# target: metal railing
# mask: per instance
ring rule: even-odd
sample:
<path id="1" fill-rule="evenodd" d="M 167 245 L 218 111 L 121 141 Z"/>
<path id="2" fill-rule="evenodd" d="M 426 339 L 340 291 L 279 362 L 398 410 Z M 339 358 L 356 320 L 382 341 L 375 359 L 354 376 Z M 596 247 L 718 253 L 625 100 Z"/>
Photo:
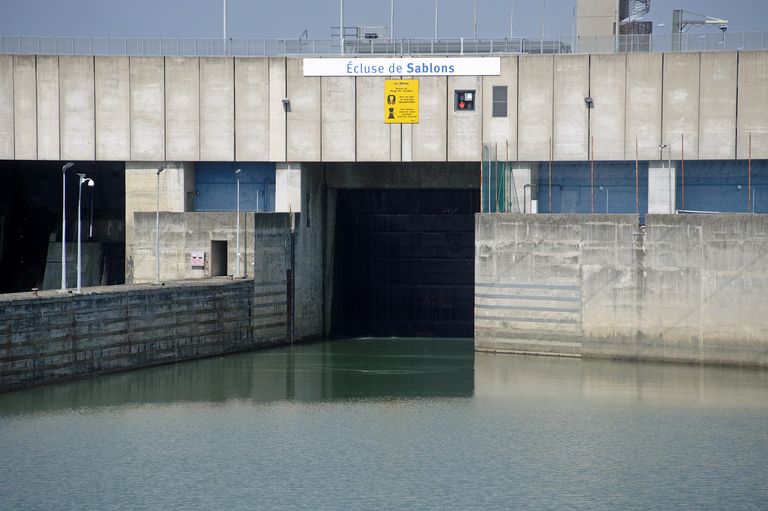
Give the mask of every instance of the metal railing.
<path id="1" fill-rule="evenodd" d="M 768 49 L 768 32 L 718 33 L 688 33 L 679 34 L 638 34 L 611 36 L 544 38 L 491 38 L 423 39 L 413 38 L 344 40 L 344 55 L 439 55 L 546 54 L 640 52 L 662 52 L 735 51 Z M 33 36 L 0 36 L 0 54 L 75 55 L 154 56 L 309 56 L 342 55 L 340 39 L 232 39 L 196 38 L 122 37 Z"/>

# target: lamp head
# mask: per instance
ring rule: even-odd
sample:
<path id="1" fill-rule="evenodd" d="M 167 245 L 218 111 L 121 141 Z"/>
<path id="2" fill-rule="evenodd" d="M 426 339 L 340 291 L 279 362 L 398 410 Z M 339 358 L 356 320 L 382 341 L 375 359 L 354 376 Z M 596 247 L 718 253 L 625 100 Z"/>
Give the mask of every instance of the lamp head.
<path id="1" fill-rule="evenodd" d="M 90 178 L 86 178 L 85 181 L 88 187 L 94 187 L 95 185 L 95 184 L 94 180 Z"/>
<path id="2" fill-rule="evenodd" d="M 158 175 L 163 172 L 166 168 L 166 167 L 167 166 L 163 165 L 159 167 L 158 167 L 157 171 L 157 175 Z"/>
<path id="3" fill-rule="evenodd" d="M 73 162 L 67 162 L 62 168 L 62 172 L 64 172 L 75 165 L 74 164 Z"/>
<path id="4" fill-rule="evenodd" d="M 237 176 L 238 175 L 242 172 L 242 169 L 239 168 L 234 171 L 234 172 Z"/>

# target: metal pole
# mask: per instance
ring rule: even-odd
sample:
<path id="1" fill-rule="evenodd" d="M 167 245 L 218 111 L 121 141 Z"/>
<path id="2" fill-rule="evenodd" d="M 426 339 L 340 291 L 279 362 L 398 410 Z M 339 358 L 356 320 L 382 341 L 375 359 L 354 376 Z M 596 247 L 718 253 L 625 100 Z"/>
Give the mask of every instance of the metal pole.
<path id="1" fill-rule="evenodd" d="M 434 39 L 438 39 L 438 0 L 435 0 L 434 25 Z"/>
<path id="2" fill-rule="evenodd" d="M 340 0 L 340 52 L 343 56 L 344 52 L 344 4 L 343 0 Z"/>
<path id="3" fill-rule="evenodd" d="M 682 210 L 685 210 L 685 169 L 684 146 L 684 134 L 681 133 L 681 206 Z"/>
<path id="4" fill-rule="evenodd" d="M 67 162 L 62 168 L 62 188 L 63 192 L 62 211 L 62 234 L 61 241 L 62 245 L 61 264 L 61 289 L 63 292 L 66 288 L 66 170 L 75 165 L 71 162 Z"/>
<path id="5" fill-rule="evenodd" d="M 237 277 L 241 277 L 240 268 L 240 259 L 241 255 L 240 250 L 240 175 L 241 169 L 237 169 L 235 172 L 236 180 L 236 273 Z"/>
<path id="6" fill-rule="evenodd" d="M 390 11 L 390 39 L 394 39 L 394 0 L 391 0 Z"/>
<path id="7" fill-rule="evenodd" d="M 77 174 L 80 176 L 78 190 L 77 236 L 77 280 L 76 289 L 79 294 L 81 290 L 81 203 L 82 185 L 84 181 L 84 174 Z"/>
<path id="8" fill-rule="evenodd" d="M 227 0 L 223 0 L 223 39 L 224 47 L 223 49 L 225 56 L 228 52 L 227 51 Z"/>
<path id="9" fill-rule="evenodd" d="M 752 206 L 751 201 L 751 141 L 752 137 L 751 136 L 751 132 L 749 132 L 748 137 L 748 190 L 747 196 L 748 198 L 747 211 L 750 212 Z"/>
<path id="10" fill-rule="evenodd" d="M 591 212 L 594 213 L 594 137 L 592 137 L 592 145 L 591 160 L 590 158 L 591 164 L 590 189 L 591 193 Z"/>
<path id="11" fill-rule="evenodd" d="M 91 179 L 86 177 L 85 174 L 79 173 L 78 199 L 77 218 L 77 292 L 81 292 L 81 266 L 81 237 L 82 233 L 81 222 L 81 207 L 82 185 L 86 182 L 88 187 L 93 187 L 95 182 Z"/>
<path id="12" fill-rule="evenodd" d="M 672 214 L 674 211 L 672 185 L 672 180 L 671 157 L 671 145 L 667 146 L 668 152 L 668 174 L 669 196 L 669 203 L 670 209 L 669 213 Z"/>
<path id="13" fill-rule="evenodd" d="M 512 38 L 514 33 L 514 10 L 515 0 L 511 0 L 510 5 L 510 38 Z"/>
<path id="14" fill-rule="evenodd" d="M 552 214 L 552 166 L 553 148 L 552 139 L 550 136 L 549 143 L 549 147 L 550 151 L 549 151 L 548 174 L 548 212 Z"/>
<path id="15" fill-rule="evenodd" d="M 473 38 L 476 39 L 477 37 L 477 0 L 473 0 Z"/>
<path id="16" fill-rule="evenodd" d="M 160 249 L 159 226 L 159 216 L 160 194 L 160 175 L 165 169 L 164 165 L 157 169 L 157 177 L 156 212 L 156 280 L 155 278 L 156 283 L 160 283 Z"/>
<path id="17" fill-rule="evenodd" d="M 639 216 L 639 199 L 638 194 L 639 194 L 638 190 L 639 186 L 639 163 L 638 144 L 638 140 L 636 137 L 636 142 L 635 147 L 636 151 L 635 170 L 635 192 L 636 212 Z"/>

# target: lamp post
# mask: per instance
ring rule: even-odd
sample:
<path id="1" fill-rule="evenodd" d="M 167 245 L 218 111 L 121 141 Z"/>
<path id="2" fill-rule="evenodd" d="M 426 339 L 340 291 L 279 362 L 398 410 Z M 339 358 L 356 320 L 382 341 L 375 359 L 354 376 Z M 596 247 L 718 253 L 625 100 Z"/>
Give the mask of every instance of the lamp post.
<path id="1" fill-rule="evenodd" d="M 236 184 L 236 273 L 237 277 L 241 277 L 240 268 L 240 260 L 241 256 L 240 251 L 240 175 L 242 170 L 239 168 L 235 170 Z"/>
<path id="2" fill-rule="evenodd" d="M 84 173 L 78 173 L 79 178 L 78 195 L 78 207 L 77 230 L 77 292 L 80 293 L 82 280 L 81 275 L 81 237 L 82 233 L 81 224 L 81 206 L 82 186 L 85 182 L 88 187 L 93 187 L 95 183 L 94 183 L 93 179 L 87 178 Z"/>
<path id="3" fill-rule="evenodd" d="M 159 227 L 159 216 L 160 194 L 160 174 L 165 170 L 166 166 L 160 166 L 157 170 L 157 193 L 156 198 L 157 202 L 156 211 L 156 280 L 155 278 L 156 283 L 160 283 L 160 250 Z"/>
<path id="4" fill-rule="evenodd" d="M 61 289 L 63 292 L 66 288 L 66 171 L 75 164 L 71 162 L 67 162 L 62 168 L 62 187 L 63 191 L 62 212 L 62 232 L 61 241 L 62 245 L 61 264 Z"/>

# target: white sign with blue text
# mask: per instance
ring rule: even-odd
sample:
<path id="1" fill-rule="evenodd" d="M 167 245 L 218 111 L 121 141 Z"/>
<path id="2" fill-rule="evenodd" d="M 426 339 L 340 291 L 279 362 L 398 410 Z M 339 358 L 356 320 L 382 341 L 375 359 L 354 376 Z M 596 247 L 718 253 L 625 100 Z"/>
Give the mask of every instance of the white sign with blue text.
<path id="1" fill-rule="evenodd" d="M 496 57 L 406 58 L 304 58 L 303 63 L 303 76 L 410 76 L 414 77 L 425 76 L 492 76 L 500 74 L 500 59 Z"/>

